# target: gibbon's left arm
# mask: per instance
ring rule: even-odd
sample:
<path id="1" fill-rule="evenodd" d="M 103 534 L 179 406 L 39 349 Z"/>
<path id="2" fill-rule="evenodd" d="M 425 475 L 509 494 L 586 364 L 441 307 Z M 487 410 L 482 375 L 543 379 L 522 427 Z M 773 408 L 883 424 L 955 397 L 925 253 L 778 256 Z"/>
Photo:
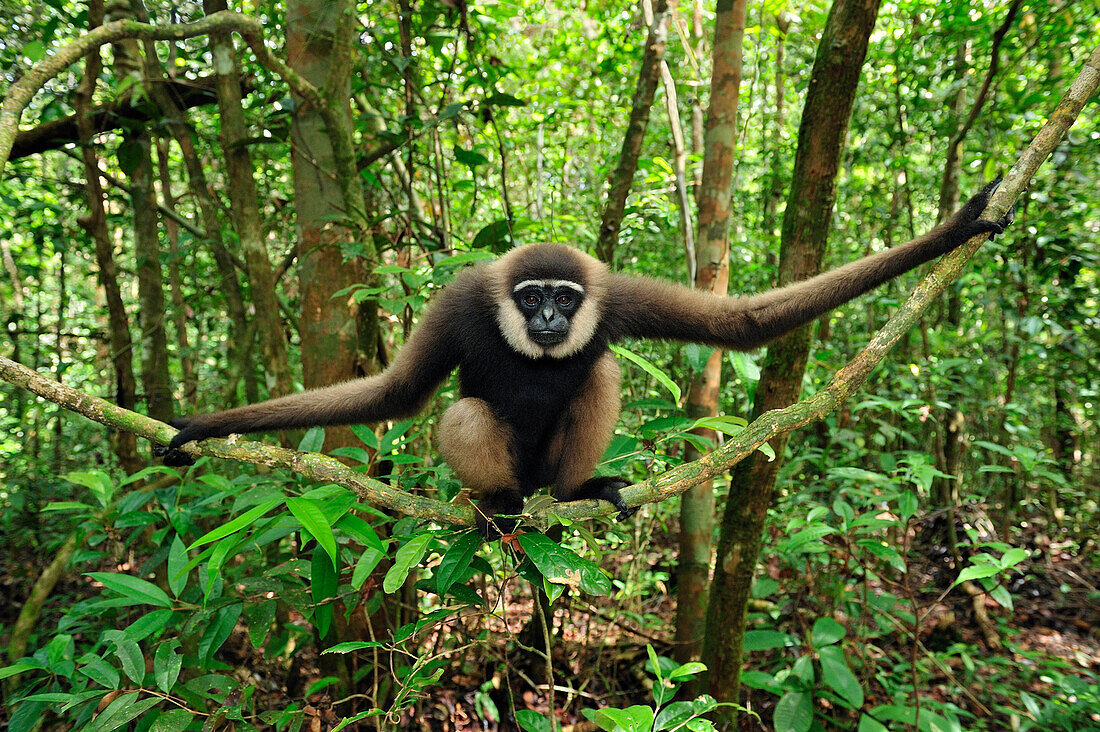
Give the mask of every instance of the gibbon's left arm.
<path id="1" fill-rule="evenodd" d="M 733 350 L 753 350 L 907 271 L 957 247 L 975 235 L 988 232 L 994 235 L 1002 232 L 1015 216 L 1012 210 L 1000 221 L 978 220 L 1000 179 L 986 186 L 947 221 L 918 238 L 806 280 L 756 295 L 744 297 L 724 297 L 653 279 L 614 274 L 609 275 L 605 314 L 607 331 L 613 340 L 629 337 L 675 340 L 702 343 Z"/>
<path id="2" fill-rule="evenodd" d="M 460 277 L 438 296 L 388 368 L 380 374 L 223 411 L 174 420 L 171 424 L 181 429 L 170 442 L 164 463 L 171 465 L 189 464 L 190 456 L 178 449 L 190 441 L 233 434 L 323 426 L 369 423 L 412 416 L 421 411 L 435 391 L 457 365 L 462 342 L 454 330 L 455 313 L 463 307 L 462 299 L 471 278 Z"/>

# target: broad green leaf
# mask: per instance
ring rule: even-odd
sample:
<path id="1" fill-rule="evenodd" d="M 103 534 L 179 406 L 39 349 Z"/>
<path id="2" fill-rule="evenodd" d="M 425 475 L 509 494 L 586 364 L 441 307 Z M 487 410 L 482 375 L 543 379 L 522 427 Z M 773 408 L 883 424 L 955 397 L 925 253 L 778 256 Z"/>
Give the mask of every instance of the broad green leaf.
<path id="1" fill-rule="evenodd" d="M 327 637 L 333 615 L 333 605 L 325 601 L 335 596 L 338 588 L 338 576 L 329 556 L 319 549 L 314 549 L 312 556 L 310 584 L 311 588 L 311 594 L 315 607 L 313 621 L 321 638 Z"/>
<path id="2" fill-rule="evenodd" d="M 518 542 L 544 579 L 549 583 L 570 586 L 580 589 L 590 594 L 605 595 L 610 593 L 612 586 L 611 580 L 596 564 L 557 544 L 542 534 L 529 532 L 519 535 Z"/>
<path id="3" fill-rule="evenodd" d="M 175 534 L 170 546 L 167 562 L 167 581 L 170 589 L 177 598 L 186 586 L 188 573 L 182 571 L 188 562 L 188 555 L 186 549 L 179 535 Z"/>
<path id="4" fill-rule="evenodd" d="M 121 695 L 113 701 L 98 715 L 88 724 L 84 726 L 82 732 L 111 732 L 122 727 L 162 701 L 159 697 L 148 698 L 143 700 L 139 699 L 138 692 Z"/>
<path id="5" fill-rule="evenodd" d="M 113 641 L 115 648 L 115 654 L 118 658 L 126 675 L 137 685 L 142 685 L 145 673 L 145 660 L 137 642 L 124 637 L 116 637 Z"/>
<path id="6" fill-rule="evenodd" d="M 679 386 L 667 375 L 660 369 L 642 356 L 616 345 L 611 345 L 610 350 L 633 363 L 650 375 L 671 393 L 675 402 L 679 404 L 682 392 Z"/>
<path id="7" fill-rule="evenodd" d="M 260 649 L 266 639 L 274 620 L 278 602 L 274 599 L 268 599 L 263 602 L 246 604 L 243 613 L 248 626 L 250 640 L 253 648 Z"/>
<path id="8" fill-rule="evenodd" d="M 384 593 L 391 594 L 401 587 L 412 568 L 419 564 L 423 558 L 430 544 L 435 537 L 428 532 L 414 536 L 397 550 L 393 566 L 387 572 L 383 582 Z"/>
<path id="9" fill-rule="evenodd" d="M 1030 554 L 1026 549 L 1015 547 L 1007 550 L 1000 559 L 1000 566 L 1005 569 L 1012 567 L 1024 561 L 1029 558 Z"/>
<path id="10" fill-rule="evenodd" d="M 436 591 L 440 596 L 444 596 L 463 571 L 468 569 L 471 561 L 483 542 L 482 537 L 475 531 L 468 531 L 458 536 L 447 549 L 443 555 L 439 565 L 435 570 L 435 577 Z"/>
<path id="11" fill-rule="evenodd" d="M 654 717 L 654 711 L 650 706 L 635 705 L 624 709 L 616 709 L 610 708 L 597 710 L 591 719 L 602 729 L 612 732 L 618 729 L 628 732 L 652 732 Z"/>
<path id="12" fill-rule="evenodd" d="M 858 680 L 849 667 L 841 646 L 832 645 L 818 650 L 822 668 L 822 680 L 855 710 L 863 706 L 864 694 Z"/>
<path id="13" fill-rule="evenodd" d="M 204 629 L 198 645 L 198 655 L 203 667 L 208 668 L 215 653 L 229 637 L 242 613 L 242 603 L 236 603 L 217 610 Z"/>
<path id="14" fill-rule="evenodd" d="M 873 718 L 865 714 L 861 714 L 857 732 L 888 732 L 888 728 Z"/>
<path id="15" fill-rule="evenodd" d="M 706 665 L 698 662 L 691 662 L 681 665 L 669 673 L 669 679 L 674 681 L 689 678 L 699 673 L 706 671 Z"/>
<path id="16" fill-rule="evenodd" d="M 777 631 L 767 630 L 753 630 L 745 632 L 744 636 L 743 645 L 744 650 L 751 651 L 767 650 L 772 649 L 795 645 L 794 639 L 791 635 Z"/>
<path id="17" fill-rule="evenodd" d="M 182 656 L 175 651 L 180 645 L 179 641 L 163 642 L 158 647 L 154 655 L 154 676 L 157 686 L 166 694 L 170 693 L 176 682 L 182 667 Z"/>
<path id="18" fill-rule="evenodd" d="M 174 611 L 169 609 L 160 609 L 145 614 L 141 616 L 124 630 L 125 636 L 136 642 L 140 642 L 149 636 L 166 628 L 175 616 Z"/>
<path id="19" fill-rule="evenodd" d="M 303 452 L 318 452 L 322 449 L 325 438 L 325 433 L 323 428 L 319 427 L 312 427 L 306 431 L 299 443 L 298 447 L 298 451 Z"/>
<path id="20" fill-rule="evenodd" d="M 83 674 L 97 683 L 109 689 L 117 689 L 120 681 L 120 675 L 115 668 L 100 657 L 89 654 L 80 660 L 84 665 L 77 669 Z"/>
<path id="21" fill-rule="evenodd" d="M 64 476 L 65 480 L 88 488 L 103 507 L 107 507 L 115 490 L 114 483 L 108 475 L 100 471 L 78 471 L 69 473 Z"/>
<path id="22" fill-rule="evenodd" d="M 167 711 L 159 716 L 150 728 L 149 732 L 182 732 L 188 727 L 194 716 L 192 713 L 185 709 L 179 708 L 175 708 Z"/>
<path id="23" fill-rule="evenodd" d="M 266 502 L 247 511 L 231 521 L 207 533 L 200 537 L 187 547 L 188 551 L 205 544 L 219 540 L 255 523 L 258 519 L 273 508 L 282 503 L 283 499 L 279 499 Z"/>
<path id="24" fill-rule="evenodd" d="M 357 562 L 353 570 L 351 581 L 351 586 L 357 590 L 361 589 L 366 580 L 385 556 L 384 552 L 369 547 L 364 549 Z"/>
<path id="25" fill-rule="evenodd" d="M 131 601 L 129 604 L 135 605 L 148 604 L 167 608 L 172 606 L 172 600 L 165 592 L 155 585 L 143 579 L 129 575 L 104 572 L 90 572 L 86 574 L 102 584 L 108 589 Z"/>
<path id="26" fill-rule="evenodd" d="M 322 509 L 313 501 L 304 498 L 290 497 L 286 499 L 287 507 L 309 533 L 313 536 L 324 551 L 328 554 L 333 565 L 338 564 L 336 541 L 331 526 L 326 518 Z"/>
<path id="27" fill-rule="evenodd" d="M 837 642 L 845 636 L 846 632 L 844 626 L 832 618 L 828 617 L 820 617 L 814 624 L 812 630 L 812 644 L 815 648 L 819 649 Z"/>
<path id="28" fill-rule="evenodd" d="M 789 691 L 781 697 L 774 710 L 773 721 L 775 732 L 808 732 L 813 720 L 811 695 L 807 692 L 795 691 Z"/>
<path id="29" fill-rule="evenodd" d="M 962 570 L 952 586 L 956 586 L 965 581 L 990 577 L 999 573 L 1003 570 L 998 566 L 983 564 L 977 564 L 966 567 Z"/>
<path id="30" fill-rule="evenodd" d="M 516 721 L 524 732 L 551 732 L 553 728 L 549 719 L 537 712 L 530 710 L 524 709 L 515 711 Z"/>

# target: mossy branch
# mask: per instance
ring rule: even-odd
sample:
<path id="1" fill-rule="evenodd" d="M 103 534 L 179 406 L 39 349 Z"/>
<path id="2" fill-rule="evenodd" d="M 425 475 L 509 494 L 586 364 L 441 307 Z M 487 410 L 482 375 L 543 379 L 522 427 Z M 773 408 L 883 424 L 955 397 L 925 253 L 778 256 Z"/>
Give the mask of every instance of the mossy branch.
<path id="1" fill-rule="evenodd" d="M 151 40 L 181 40 L 208 34 L 215 30 L 234 32 L 240 35 L 262 65 L 279 75 L 298 94 L 320 110 L 330 128 L 336 121 L 329 119 L 332 115 L 321 91 L 292 69 L 264 44 L 262 25 L 257 19 L 227 10 L 214 13 L 192 23 L 155 25 L 128 20 L 121 20 L 102 25 L 62 47 L 55 53 L 38 62 L 6 91 L 0 108 L 0 175 L 4 170 L 16 136 L 19 131 L 19 123 L 23 112 L 34 96 L 46 83 L 91 51 L 104 45 L 124 39 L 137 38 Z"/>
<path id="2" fill-rule="evenodd" d="M 637 505 L 663 500 L 724 472 L 772 438 L 820 419 L 836 409 L 860 386 L 898 340 L 956 277 L 987 236 L 982 234 L 940 260 L 888 322 L 872 338 L 865 348 L 838 372 L 825 389 L 789 407 L 764 414 L 714 452 L 621 491 L 628 504 Z M 416 517 L 451 524 L 472 525 L 473 509 L 417 496 L 392 488 L 356 472 L 331 457 L 297 452 L 256 442 L 243 442 L 232 438 L 203 440 L 193 452 L 287 469 L 311 479 L 336 483 L 354 491 L 365 502 Z M 1038 168 L 1064 136 L 1100 83 L 1100 48 L 1097 48 L 1039 133 L 1005 177 L 982 217 L 1000 219 L 1014 204 Z M 176 431 L 166 424 L 116 406 L 46 378 L 9 359 L 0 357 L 0 378 L 94 420 L 166 445 Z M 568 519 L 581 519 L 615 512 L 609 505 L 590 500 L 553 505 L 544 512 Z M 541 510 L 536 518 L 546 519 Z"/>

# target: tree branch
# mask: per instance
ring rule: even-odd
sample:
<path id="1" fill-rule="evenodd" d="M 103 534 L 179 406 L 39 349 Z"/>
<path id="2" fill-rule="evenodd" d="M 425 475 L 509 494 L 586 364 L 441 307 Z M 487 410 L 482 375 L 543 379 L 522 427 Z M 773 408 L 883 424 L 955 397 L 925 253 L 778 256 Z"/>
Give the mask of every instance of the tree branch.
<path id="1" fill-rule="evenodd" d="M 776 436 L 818 420 L 835 410 L 859 387 L 897 341 L 916 323 L 920 316 L 954 279 L 988 236 L 983 233 L 941 259 L 889 321 L 852 360 L 841 369 L 825 389 L 789 407 L 767 412 L 710 454 L 624 489 L 621 493 L 629 506 L 661 501 L 720 474 Z M 394 489 L 350 469 L 332 457 L 232 439 L 205 439 L 189 452 L 284 468 L 313 480 L 336 483 L 354 491 L 365 502 L 422 519 L 472 526 L 473 512 L 469 506 L 449 504 Z M 982 217 L 998 220 L 1011 208 L 1039 167 L 1064 136 L 1100 84 L 1100 51 L 1098 47 L 1032 142 L 1005 177 Z M 0 356 L 0 378 L 101 423 L 130 432 L 165 445 L 177 431 L 166 424 L 119 407 L 44 377 L 9 359 Z M 617 512 L 609 504 L 593 501 L 557 503 L 535 515 L 536 522 L 545 522 L 547 514 L 574 520 Z"/>

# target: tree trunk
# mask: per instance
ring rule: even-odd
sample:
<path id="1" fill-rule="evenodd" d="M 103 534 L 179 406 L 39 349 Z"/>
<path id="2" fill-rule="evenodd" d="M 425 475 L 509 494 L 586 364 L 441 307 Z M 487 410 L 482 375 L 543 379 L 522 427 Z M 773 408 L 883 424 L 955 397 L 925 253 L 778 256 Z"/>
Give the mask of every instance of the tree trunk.
<path id="1" fill-rule="evenodd" d="M 134 229 L 134 241 L 140 310 L 142 382 L 148 416 L 167 422 L 173 416 L 174 408 L 169 379 L 166 322 L 158 229 L 159 218 L 153 182 L 151 151 L 151 136 L 145 127 L 136 124 L 125 131 L 123 142 L 119 149 L 120 167 L 130 175 Z M 136 41 L 128 39 L 113 44 L 116 77 L 120 79 L 130 79 L 136 85 L 143 84 L 141 55 Z M 105 21 L 132 19 L 131 8 L 126 0 L 113 0 L 105 6 Z"/>
<path id="2" fill-rule="evenodd" d="M 220 118 L 220 139 L 227 166 L 227 191 L 230 202 L 230 210 L 242 249 L 254 307 L 258 338 L 266 372 L 269 396 L 278 396 L 290 393 L 293 386 L 271 262 L 265 245 L 251 158 L 246 142 L 250 136 L 242 107 L 241 80 L 231 33 L 215 31 L 209 36 L 217 82 L 216 86 Z M 226 0 L 204 0 L 204 11 L 209 14 L 227 9 Z"/>
<path id="3" fill-rule="evenodd" d="M 856 89 L 880 0 L 836 0 L 831 8 L 819 45 L 801 121 L 791 187 L 783 222 L 778 285 L 782 286 L 819 273 L 836 194 L 836 177 Z M 777 473 L 786 443 L 786 434 L 771 442 L 778 459 L 768 461 L 755 452 L 736 466 L 729 497 L 720 528 L 715 574 L 708 611 L 703 661 L 707 666 L 710 693 L 721 701 L 738 701 L 746 605 Z M 754 402 L 753 417 L 796 401 L 808 359 L 812 326 L 803 327 L 773 342 L 769 349 Z M 721 721 L 729 727 L 735 722 L 735 712 L 725 711 Z"/>
<path id="4" fill-rule="evenodd" d="M 660 75 L 660 65 L 667 43 L 667 0 L 657 0 L 647 37 L 627 129 L 616 167 L 609 179 L 608 201 L 602 216 L 596 247 L 596 256 L 604 262 L 612 263 L 628 195 L 632 185 Z"/>
<path id="5" fill-rule="evenodd" d="M 349 1 L 294 0 L 287 5 L 287 55 L 295 71 L 323 90 L 331 106 L 324 111 L 297 96 L 292 123 L 292 159 L 296 212 L 300 234 L 298 267 L 302 294 L 301 343 L 304 385 L 309 388 L 331 384 L 375 371 L 378 325 L 376 301 L 359 302 L 348 296 L 333 300 L 332 293 L 359 283 L 370 284 L 374 250 L 362 251 L 371 245 L 370 233 L 365 224 L 364 202 L 354 161 L 346 159 L 352 150 L 350 107 L 350 46 L 355 25 L 347 20 L 353 9 Z M 327 428 L 326 449 L 359 443 L 349 428 Z M 366 257 L 346 260 L 342 247 L 353 243 Z M 326 113 L 337 130 L 326 124 Z"/>
<path id="6" fill-rule="evenodd" d="M 714 45 L 710 102 L 705 121 L 703 174 L 698 197 L 699 215 L 695 288 L 725 295 L 728 289 L 729 233 L 739 88 L 742 74 L 742 45 L 748 0 L 725 0 L 718 5 Z M 676 656 L 683 662 L 697 656 L 702 646 L 706 612 L 707 587 L 710 577 L 715 504 L 711 480 L 687 490 L 682 496 L 680 523 L 680 555 L 677 580 Z M 721 382 L 722 351 L 716 348 L 707 361 L 703 371 L 692 383 L 687 400 L 687 412 L 690 417 L 716 416 Z M 698 459 L 698 453 L 688 445 L 687 459 Z M 710 430 L 702 430 L 703 435 L 714 440 L 717 434 Z"/>

